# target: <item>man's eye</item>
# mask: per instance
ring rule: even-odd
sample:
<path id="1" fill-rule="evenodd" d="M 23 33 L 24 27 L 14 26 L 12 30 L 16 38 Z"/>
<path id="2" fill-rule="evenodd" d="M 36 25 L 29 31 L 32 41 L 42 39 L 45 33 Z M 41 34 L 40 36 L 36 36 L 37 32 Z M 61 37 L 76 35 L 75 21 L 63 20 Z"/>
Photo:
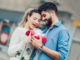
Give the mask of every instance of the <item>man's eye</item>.
<path id="1" fill-rule="evenodd" d="M 45 13 L 44 15 L 43 13 L 42 17 L 46 17 Z"/>

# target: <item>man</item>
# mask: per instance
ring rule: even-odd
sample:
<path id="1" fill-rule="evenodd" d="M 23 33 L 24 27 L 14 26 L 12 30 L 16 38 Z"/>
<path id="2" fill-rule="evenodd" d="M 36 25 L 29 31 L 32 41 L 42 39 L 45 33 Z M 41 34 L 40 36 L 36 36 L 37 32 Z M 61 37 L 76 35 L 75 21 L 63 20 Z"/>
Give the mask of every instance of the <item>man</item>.
<path id="1" fill-rule="evenodd" d="M 57 16 L 57 12 L 58 12 L 57 8 L 55 4 L 50 2 L 47 2 L 45 3 L 39 7 L 39 10 L 43 19 L 45 22 L 47 27 L 45 28 L 44 33 L 48 34 L 46 36 L 47 38 L 44 45 L 42 43 L 40 40 L 32 39 L 32 45 L 36 48 L 38 49 L 36 50 L 42 50 L 39 52 L 35 50 L 32 55 L 30 59 L 31 60 L 65 60 L 69 50 L 69 40 L 70 38 L 68 30 L 60 23 L 58 17 Z"/>

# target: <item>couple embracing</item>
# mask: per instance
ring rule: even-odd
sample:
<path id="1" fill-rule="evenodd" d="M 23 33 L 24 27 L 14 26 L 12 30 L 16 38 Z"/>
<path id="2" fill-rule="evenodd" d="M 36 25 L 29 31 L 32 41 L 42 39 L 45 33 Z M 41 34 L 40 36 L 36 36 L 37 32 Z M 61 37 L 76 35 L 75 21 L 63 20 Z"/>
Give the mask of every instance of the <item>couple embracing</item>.
<path id="1" fill-rule="evenodd" d="M 57 17 L 58 12 L 57 8 L 55 4 L 51 2 L 47 2 L 43 4 L 37 9 L 28 9 L 25 13 L 20 25 L 16 28 L 12 35 L 9 46 L 8 53 L 10 57 L 10 60 L 65 60 L 68 54 L 69 48 L 69 40 L 70 38 L 68 30 L 59 22 L 58 15 Z M 39 30 L 41 29 L 35 28 L 40 25 L 41 17 L 44 22 L 45 20 L 46 25 L 45 29 L 43 31 Z M 40 39 L 33 38 L 35 37 L 33 35 L 32 37 L 31 31 L 36 31 L 34 32 L 39 33 L 39 35 Z M 44 34 L 46 35 L 46 39 L 44 43 L 43 44 L 41 35 Z M 30 31 L 30 34 L 26 36 L 26 34 L 25 36 L 26 31 Z"/>

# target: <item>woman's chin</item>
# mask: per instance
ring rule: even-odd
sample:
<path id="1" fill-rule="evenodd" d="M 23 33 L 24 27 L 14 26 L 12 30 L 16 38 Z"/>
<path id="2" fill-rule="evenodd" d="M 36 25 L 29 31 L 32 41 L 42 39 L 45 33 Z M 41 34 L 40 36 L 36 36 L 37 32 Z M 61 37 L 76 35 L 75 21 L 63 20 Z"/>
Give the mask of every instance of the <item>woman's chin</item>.
<path id="1" fill-rule="evenodd" d="M 31 27 L 31 29 L 34 29 L 36 27 Z"/>
<path id="2" fill-rule="evenodd" d="M 31 28 L 33 29 L 37 26 L 33 26 L 32 24 Z"/>

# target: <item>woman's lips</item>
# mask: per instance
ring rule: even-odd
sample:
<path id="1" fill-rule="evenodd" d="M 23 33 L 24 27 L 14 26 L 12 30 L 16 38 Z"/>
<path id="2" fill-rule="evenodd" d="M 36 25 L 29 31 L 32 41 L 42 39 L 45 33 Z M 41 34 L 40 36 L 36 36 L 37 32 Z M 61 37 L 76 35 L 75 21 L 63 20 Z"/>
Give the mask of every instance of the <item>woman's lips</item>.
<path id="1" fill-rule="evenodd" d="M 35 27 L 38 25 L 32 24 L 34 28 Z"/>

